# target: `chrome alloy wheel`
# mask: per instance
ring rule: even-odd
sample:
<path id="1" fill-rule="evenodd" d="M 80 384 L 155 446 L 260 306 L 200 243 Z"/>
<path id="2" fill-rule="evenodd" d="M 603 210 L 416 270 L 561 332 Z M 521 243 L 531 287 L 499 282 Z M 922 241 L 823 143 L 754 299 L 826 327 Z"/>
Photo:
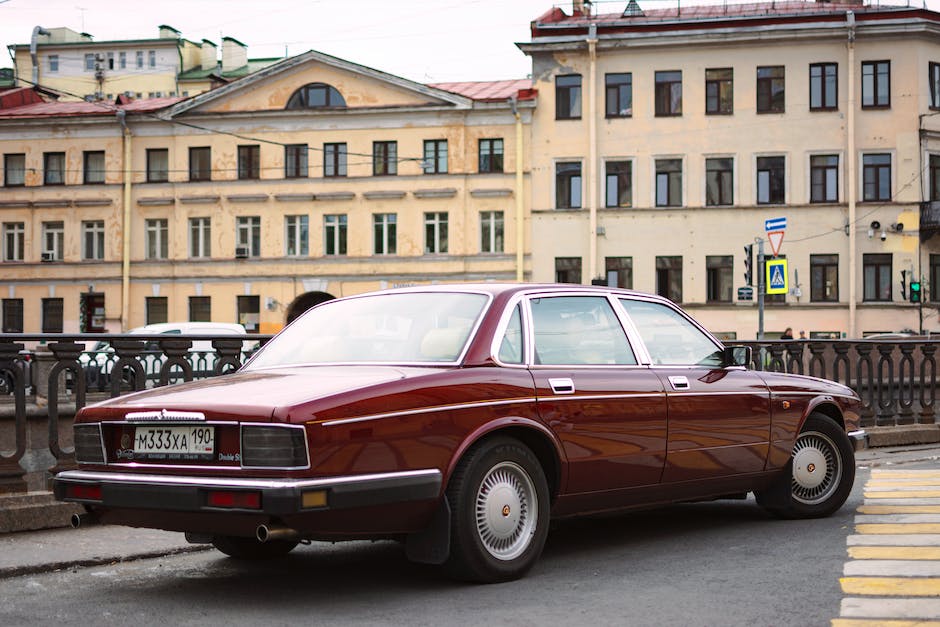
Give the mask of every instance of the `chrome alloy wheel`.
<path id="1" fill-rule="evenodd" d="M 800 434 L 793 449 L 793 467 L 791 489 L 793 498 L 802 504 L 813 505 L 825 501 L 839 486 L 843 470 L 841 457 L 835 443 L 828 436 L 816 431 L 810 431 Z"/>
<path id="2" fill-rule="evenodd" d="M 526 471 L 516 463 L 506 461 L 492 467 L 481 482 L 475 501 L 475 512 L 477 533 L 484 547 L 490 555 L 500 560 L 508 561 L 516 558 L 524 552 L 529 545 L 537 527 L 538 517 L 538 497 L 534 483 Z"/>

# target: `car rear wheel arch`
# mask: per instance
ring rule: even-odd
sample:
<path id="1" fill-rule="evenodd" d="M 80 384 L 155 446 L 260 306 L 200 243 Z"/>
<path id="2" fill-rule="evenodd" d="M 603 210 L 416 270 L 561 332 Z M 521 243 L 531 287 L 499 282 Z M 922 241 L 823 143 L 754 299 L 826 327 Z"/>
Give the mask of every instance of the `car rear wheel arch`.
<path id="1" fill-rule="evenodd" d="M 834 421 L 839 426 L 844 429 L 845 425 L 844 419 L 842 413 L 836 404 L 825 400 L 815 404 L 811 403 L 807 409 L 803 420 L 803 424 L 812 413 L 818 413 L 826 416 Z"/>

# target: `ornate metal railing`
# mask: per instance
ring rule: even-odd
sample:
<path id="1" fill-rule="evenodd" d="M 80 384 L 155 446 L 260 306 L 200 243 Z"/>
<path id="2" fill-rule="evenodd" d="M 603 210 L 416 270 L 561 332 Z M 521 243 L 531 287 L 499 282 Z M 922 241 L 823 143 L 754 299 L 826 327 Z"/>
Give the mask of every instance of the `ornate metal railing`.
<path id="1" fill-rule="evenodd" d="M 74 466 L 71 423 L 75 413 L 89 402 L 118 396 L 130 391 L 182 381 L 221 375 L 236 370 L 255 347 L 271 338 L 267 335 L 223 336 L 0 334 L 0 493 L 44 489 L 51 474 Z M 913 339 L 909 340 L 802 341 L 738 342 L 753 347 L 753 369 L 804 374 L 833 380 L 852 387 L 862 399 L 862 426 L 937 423 L 937 352 L 940 340 Z"/>

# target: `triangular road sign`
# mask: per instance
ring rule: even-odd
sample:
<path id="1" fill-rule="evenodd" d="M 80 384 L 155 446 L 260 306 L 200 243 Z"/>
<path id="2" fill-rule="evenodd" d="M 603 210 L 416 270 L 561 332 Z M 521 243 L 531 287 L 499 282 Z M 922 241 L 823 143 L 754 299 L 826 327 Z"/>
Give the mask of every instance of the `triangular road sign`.
<path id="1" fill-rule="evenodd" d="M 767 232 L 767 235 L 770 242 L 773 255 L 775 257 L 779 256 L 779 251 L 783 240 L 785 231 L 777 231 Z"/>

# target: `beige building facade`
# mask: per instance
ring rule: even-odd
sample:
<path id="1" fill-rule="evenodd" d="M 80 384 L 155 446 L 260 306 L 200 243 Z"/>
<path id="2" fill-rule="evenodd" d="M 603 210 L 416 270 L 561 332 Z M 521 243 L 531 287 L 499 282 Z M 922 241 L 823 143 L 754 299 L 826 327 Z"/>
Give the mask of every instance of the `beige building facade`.
<path id="1" fill-rule="evenodd" d="M 940 301 L 940 260 L 935 203 L 940 197 L 940 15 L 921 9 L 796 2 L 644 10 L 632 1 L 621 14 L 597 15 L 577 1 L 569 13 L 555 8 L 533 22 L 531 42 L 519 45 L 531 59 L 539 102 L 532 128 L 532 240 L 554 244 L 532 248 L 534 281 L 604 282 L 666 295 L 692 311 L 709 328 L 729 338 L 753 339 L 759 330 L 756 301 L 739 300 L 738 288 L 745 286 L 746 246 L 763 239 L 765 254 L 772 255 L 764 221 L 787 218 L 780 254 L 788 260 L 788 293 L 768 298 L 765 314 L 766 335 L 773 338 L 788 327 L 812 337 L 853 337 L 905 329 L 940 331 L 935 302 Z M 926 304 L 909 302 L 909 286 L 919 279 Z"/>
<path id="2" fill-rule="evenodd" d="M 0 109 L 0 156 L 4 160 L 0 193 L 0 286 L 4 331 L 118 331 L 159 321 L 206 320 L 243 323 L 250 331 L 274 332 L 298 313 L 322 300 L 386 287 L 448 281 L 513 281 L 527 276 L 529 181 L 528 150 L 535 99 L 528 80 L 427 86 L 311 51 L 194 98 L 141 100 L 129 104 L 37 102 Z"/>

